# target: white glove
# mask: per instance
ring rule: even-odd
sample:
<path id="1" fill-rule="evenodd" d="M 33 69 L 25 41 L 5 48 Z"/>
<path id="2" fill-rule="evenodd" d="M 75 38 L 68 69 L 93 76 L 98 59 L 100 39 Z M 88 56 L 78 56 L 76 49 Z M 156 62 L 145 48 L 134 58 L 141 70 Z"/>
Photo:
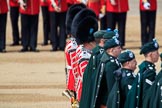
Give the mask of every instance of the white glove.
<path id="1" fill-rule="evenodd" d="M 24 1 L 22 0 L 18 0 L 19 5 L 20 4 L 24 4 Z"/>
<path id="2" fill-rule="evenodd" d="M 116 1 L 114 0 L 110 0 L 111 5 L 114 5 L 112 6 L 116 5 Z"/>
<path id="3" fill-rule="evenodd" d="M 144 4 L 143 5 L 146 10 L 149 10 L 150 8 L 150 3 L 148 2 L 144 2 Z"/>
<path id="4" fill-rule="evenodd" d="M 56 7 L 56 4 L 54 0 L 50 0 L 53 7 Z"/>
<path id="5" fill-rule="evenodd" d="M 99 19 L 102 19 L 105 15 L 106 14 L 99 13 Z"/>
<path id="6" fill-rule="evenodd" d="M 89 1 L 85 0 L 81 0 L 82 3 L 86 5 L 87 5 L 87 2 Z"/>
<path id="7" fill-rule="evenodd" d="M 26 2 L 25 4 L 23 0 L 18 0 L 18 4 L 19 3 L 21 8 L 24 10 L 26 10 Z"/>
<path id="8" fill-rule="evenodd" d="M 56 10 L 54 11 L 60 12 L 61 11 L 60 7 L 57 6 L 54 0 L 51 0 L 52 7 Z"/>

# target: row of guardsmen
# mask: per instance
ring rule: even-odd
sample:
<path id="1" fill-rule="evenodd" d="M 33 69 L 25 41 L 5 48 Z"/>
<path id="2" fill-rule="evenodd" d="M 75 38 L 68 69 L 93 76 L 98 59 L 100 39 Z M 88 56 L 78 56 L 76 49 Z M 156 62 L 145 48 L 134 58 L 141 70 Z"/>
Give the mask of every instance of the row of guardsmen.
<path id="1" fill-rule="evenodd" d="M 122 50 L 122 46 L 119 40 L 120 35 L 117 29 L 112 29 L 98 30 L 98 26 L 97 17 L 95 13 L 91 10 L 86 8 L 85 4 L 75 4 L 70 7 L 67 12 L 67 17 L 66 24 L 68 24 L 66 29 L 70 38 L 67 43 L 65 48 L 66 62 L 66 90 L 61 93 L 71 100 L 72 108 L 135 108 L 162 108 L 162 71 L 157 72 L 155 67 L 155 63 L 158 62 L 160 56 L 162 61 L 162 54 L 159 55 L 159 45 L 156 39 L 154 39 L 147 43 L 142 46 L 140 50 L 140 54 L 144 55 L 144 59 L 145 58 L 139 66 L 139 72 L 136 74 L 134 73 L 137 65 L 137 61 L 134 53 L 130 50 Z"/>
<path id="2" fill-rule="evenodd" d="M 128 0 L 9 0 L 10 12 L 12 28 L 13 44 L 12 42 L 11 46 L 19 45 L 21 40 L 21 43 L 22 47 L 21 52 L 32 51 L 37 52 L 37 48 L 38 28 L 38 22 L 39 12 L 40 6 L 41 6 L 43 18 L 43 37 L 44 37 L 42 45 L 47 45 L 49 40 L 52 46 L 52 50 L 51 51 L 61 50 L 62 52 L 65 48 L 66 38 L 68 33 L 66 33 L 66 27 L 67 25 L 65 23 L 67 11 L 70 5 L 82 3 L 86 5 L 86 6 L 94 11 L 97 16 L 97 19 L 100 20 L 100 28 L 103 29 L 110 28 L 115 29 L 116 24 L 118 26 L 119 34 L 120 35 L 119 39 L 121 43 L 121 47 L 125 47 L 125 32 L 127 12 L 128 12 L 129 8 Z M 157 4 L 156 0 L 139 0 L 140 6 L 140 13 L 141 19 L 140 17 L 141 25 L 141 43 L 142 45 L 152 40 L 155 36 L 155 30 L 156 16 Z M 7 17 L 8 7 L 7 0 L 0 0 L 0 28 L 1 26 L 0 33 L 0 52 L 6 52 L 6 31 Z M 19 30 L 18 23 L 19 13 L 21 13 L 21 34 L 19 34 Z"/>
<path id="3" fill-rule="evenodd" d="M 52 45 L 52 51 L 55 51 L 59 49 L 59 50 L 64 51 L 66 40 L 67 35 L 66 34 L 65 23 L 66 17 L 66 13 L 68 9 L 68 7 L 72 5 L 73 4 L 77 4 L 83 2 L 85 3 L 87 1 L 73 0 L 9 0 L 10 12 L 12 27 L 13 42 L 12 45 L 13 46 L 19 45 L 21 40 L 22 47 L 21 52 L 32 51 L 37 52 L 37 41 L 38 35 L 37 37 L 38 31 L 38 22 L 40 7 L 41 6 L 43 18 L 43 22 L 44 36 L 43 45 L 47 45 L 48 44 L 48 40 L 50 40 Z M 5 47 L 6 41 L 6 31 L 7 17 L 8 7 L 7 0 L 0 0 L 0 23 L 2 30 L 1 28 L 0 37 L 0 52 L 6 52 L 6 45 Z M 21 15 L 21 34 L 19 34 L 18 20 L 19 14 L 20 13 Z M 100 5 L 98 0 L 96 5 L 92 6 L 93 8 L 98 10 L 99 12 Z M 97 10 L 95 14 L 98 14 Z M 96 4 L 96 3 L 91 3 L 93 4 L 91 5 Z"/>

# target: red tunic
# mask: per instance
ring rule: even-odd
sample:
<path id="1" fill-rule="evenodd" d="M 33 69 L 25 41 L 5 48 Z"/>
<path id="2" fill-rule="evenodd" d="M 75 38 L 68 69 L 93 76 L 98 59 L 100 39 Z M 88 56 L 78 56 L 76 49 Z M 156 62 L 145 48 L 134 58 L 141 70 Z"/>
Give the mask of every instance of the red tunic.
<path id="1" fill-rule="evenodd" d="M 9 5 L 12 7 L 19 7 L 19 5 L 17 1 L 18 0 L 9 0 Z"/>
<path id="2" fill-rule="evenodd" d="M 110 3 L 110 0 L 107 0 L 106 5 L 106 11 L 110 12 L 114 12 L 118 13 L 127 12 L 129 9 L 128 0 L 114 0 L 116 1 L 116 5 L 115 6 Z"/>
<path id="3" fill-rule="evenodd" d="M 106 0 L 100 0 L 101 6 L 106 5 Z"/>
<path id="4" fill-rule="evenodd" d="M 40 5 L 43 6 L 48 6 L 48 0 L 44 0 L 44 2 L 41 0 L 40 1 Z"/>
<path id="5" fill-rule="evenodd" d="M 101 7 L 101 3 L 100 0 L 89 0 L 88 3 L 88 8 L 92 9 L 95 13 L 98 17 L 100 12 Z"/>
<path id="6" fill-rule="evenodd" d="M 7 0 L 0 0 L 0 14 L 3 14 L 8 12 Z"/>
<path id="7" fill-rule="evenodd" d="M 68 9 L 68 5 L 66 0 L 55 0 L 56 5 L 58 6 L 60 4 L 61 11 L 59 12 L 66 12 Z M 48 0 L 49 6 L 49 11 L 51 12 L 55 12 L 55 10 L 52 6 L 52 4 L 50 0 Z M 61 1 L 61 3 L 58 2 Z"/>
<path id="8" fill-rule="evenodd" d="M 153 11 L 157 9 L 157 0 L 149 0 L 150 5 L 150 9 L 149 10 Z M 140 0 L 140 5 L 139 3 L 140 7 L 140 10 L 147 10 L 143 7 L 143 3 L 142 0 Z"/>
<path id="9" fill-rule="evenodd" d="M 67 3 L 70 4 L 74 4 L 74 0 L 67 0 Z"/>
<path id="10" fill-rule="evenodd" d="M 76 42 L 74 38 L 71 38 L 67 43 L 65 49 L 66 64 L 67 66 L 66 67 L 68 72 L 66 73 L 68 74 L 67 77 L 67 89 L 75 91 L 75 87 L 76 79 L 75 72 L 76 74 L 74 67 L 73 69 L 75 62 L 76 64 L 76 59 L 75 58 L 76 54 L 76 50 L 77 46 Z"/>
<path id="11" fill-rule="evenodd" d="M 78 58 L 77 65 L 77 71 L 79 74 L 78 82 L 76 91 L 77 95 L 77 98 L 79 102 L 81 98 L 82 89 L 82 85 L 83 75 L 87 65 L 89 61 L 91 55 L 88 51 L 83 48 L 82 47 L 82 51 L 81 49 L 80 51 L 77 58 Z"/>
<path id="12" fill-rule="evenodd" d="M 20 8 L 20 13 L 24 14 L 33 15 L 39 14 L 40 2 L 39 0 L 27 0 L 27 6 L 26 10 L 22 10 L 24 9 Z"/>

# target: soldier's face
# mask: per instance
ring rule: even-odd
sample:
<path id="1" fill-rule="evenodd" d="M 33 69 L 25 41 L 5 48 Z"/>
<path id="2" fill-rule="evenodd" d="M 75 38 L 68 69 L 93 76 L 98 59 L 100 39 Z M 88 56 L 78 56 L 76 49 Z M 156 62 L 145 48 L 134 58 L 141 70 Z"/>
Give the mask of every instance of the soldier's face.
<path id="1" fill-rule="evenodd" d="M 122 50 L 120 46 L 116 46 L 118 47 L 114 47 L 112 50 L 114 56 L 117 57 L 119 57 L 117 56 L 121 53 L 121 49 Z"/>
<path id="2" fill-rule="evenodd" d="M 101 46 L 103 47 L 105 42 L 104 38 L 103 40 L 102 38 L 100 41 Z"/>
<path id="3" fill-rule="evenodd" d="M 91 50 L 96 46 L 96 42 L 94 41 L 92 42 L 90 42 L 89 45 L 89 49 Z"/>
<path id="4" fill-rule="evenodd" d="M 136 59 L 132 59 L 134 60 L 129 61 L 129 65 L 130 69 L 134 71 L 136 69 L 137 63 Z"/>
<path id="5" fill-rule="evenodd" d="M 151 55 L 150 55 L 153 62 L 156 63 L 157 62 L 159 58 L 159 54 L 158 50 L 151 52 Z"/>

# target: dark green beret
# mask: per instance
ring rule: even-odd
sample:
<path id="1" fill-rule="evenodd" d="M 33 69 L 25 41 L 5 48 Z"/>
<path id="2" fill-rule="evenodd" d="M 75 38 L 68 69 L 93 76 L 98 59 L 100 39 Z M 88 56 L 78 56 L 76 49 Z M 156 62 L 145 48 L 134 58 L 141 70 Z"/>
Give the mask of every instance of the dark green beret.
<path id="1" fill-rule="evenodd" d="M 130 61 L 134 59 L 135 57 L 134 53 L 132 51 L 128 50 L 127 50 L 123 52 L 118 56 L 118 59 L 122 64 L 128 61 Z"/>
<path id="2" fill-rule="evenodd" d="M 103 36 L 104 39 L 110 39 L 116 35 L 114 31 L 107 31 Z"/>
<path id="3" fill-rule="evenodd" d="M 103 36 L 106 32 L 106 30 L 99 30 L 101 31 L 97 31 L 93 34 L 95 38 L 103 38 Z"/>
<path id="4" fill-rule="evenodd" d="M 119 40 L 115 37 L 112 38 L 106 41 L 104 45 L 104 49 L 107 50 L 107 49 L 115 47 L 120 46 L 120 44 Z"/>
<path id="5" fill-rule="evenodd" d="M 153 41 L 147 43 L 143 45 L 141 49 L 140 54 L 147 54 L 148 53 L 159 49 L 159 46 L 156 40 L 154 38 Z"/>

